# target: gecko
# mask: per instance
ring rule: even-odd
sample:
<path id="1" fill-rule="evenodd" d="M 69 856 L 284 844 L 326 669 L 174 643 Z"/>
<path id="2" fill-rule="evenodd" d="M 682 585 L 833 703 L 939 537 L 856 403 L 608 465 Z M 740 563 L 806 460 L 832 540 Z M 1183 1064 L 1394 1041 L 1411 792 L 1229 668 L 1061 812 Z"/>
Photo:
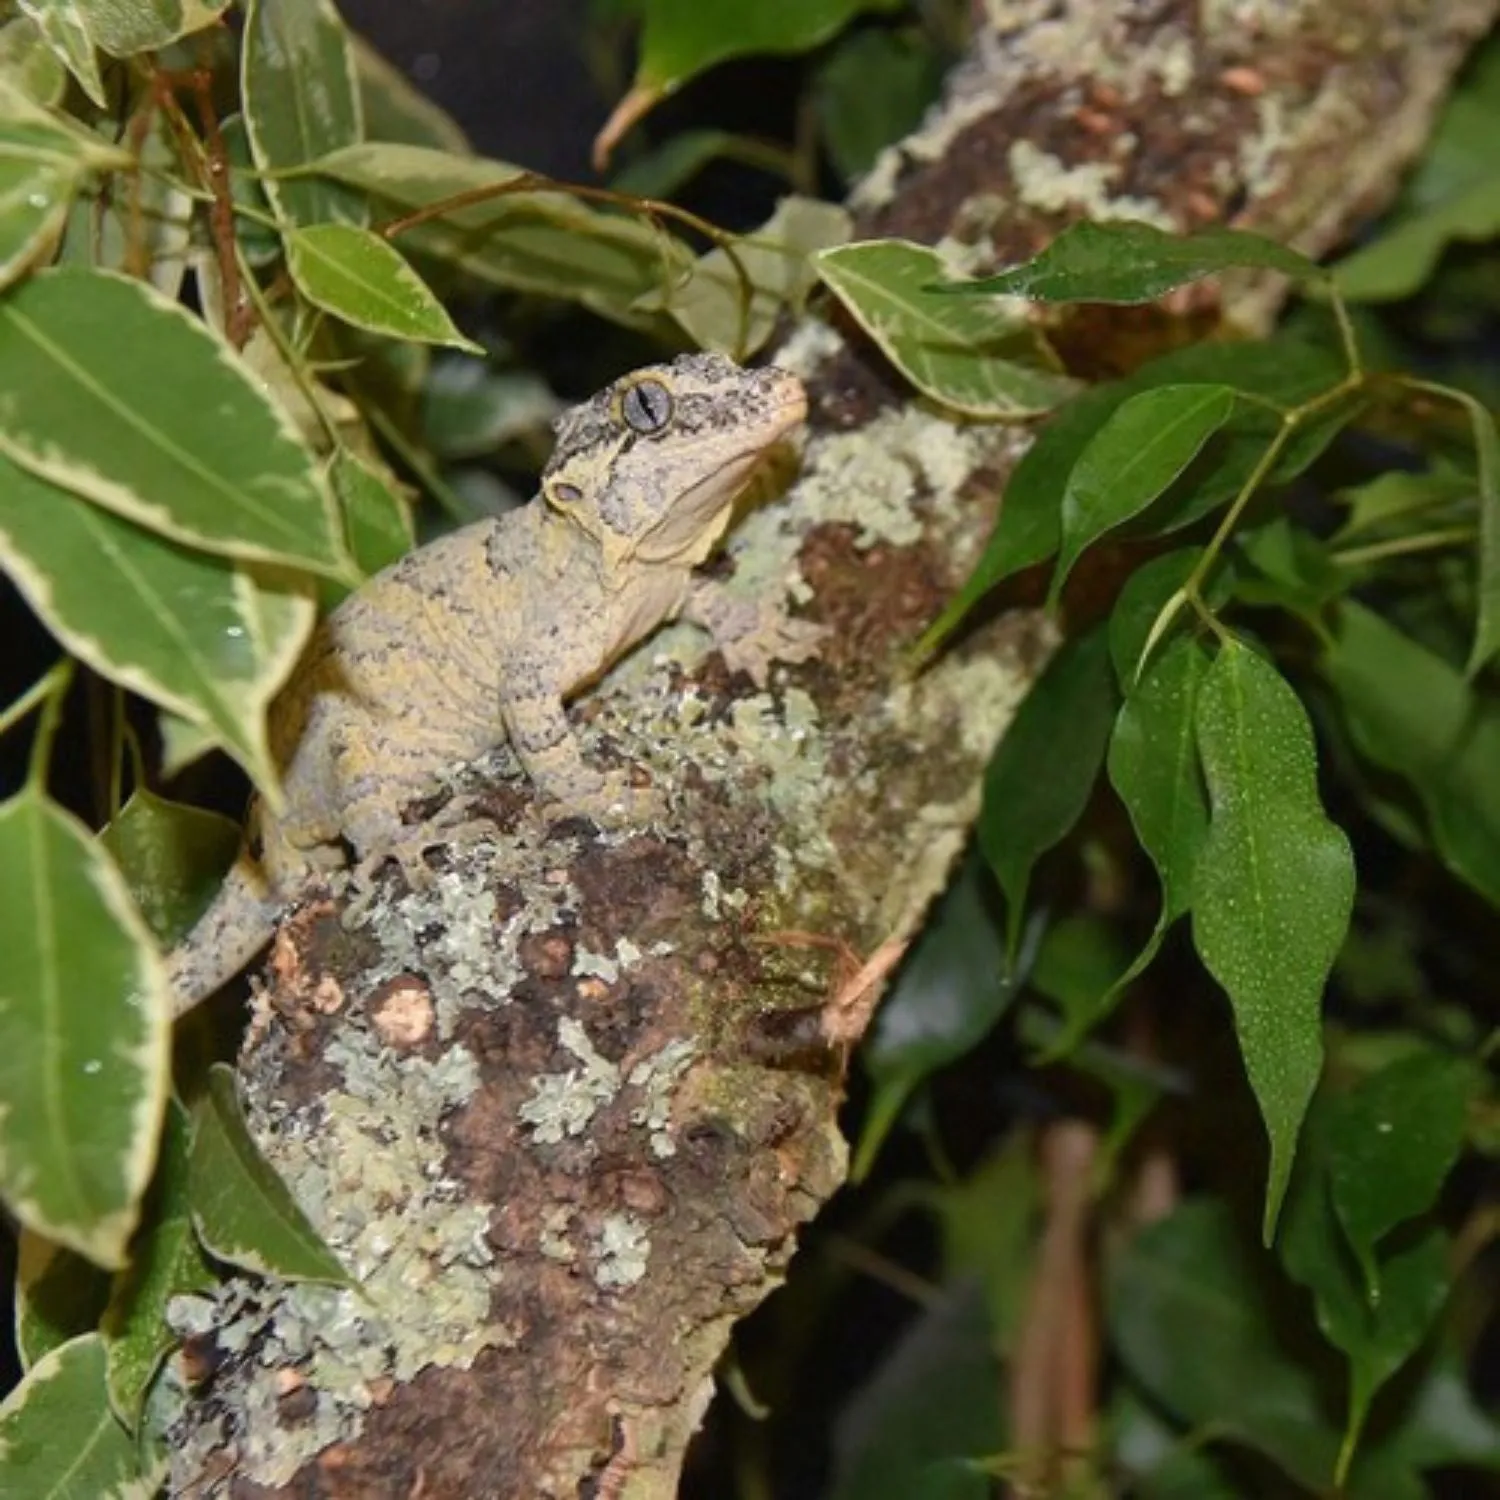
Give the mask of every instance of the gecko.
<path id="1" fill-rule="evenodd" d="M 444 813 L 417 826 L 404 821 L 408 805 L 440 789 L 442 774 L 509 742 L 540 800 L 563 816 L 585 815 L 604 825 L 644 821 L 658 810 L 651 792 L 585 761 L 564 705 L 665 622 L 681 617 L 708 630 L 729 666 L 764 686 L 771 662 L 808 660 L 825 632 L 822 626 L 789 616 L 783 603 L 736 597 L 697 572 L 731 524 L 735 504 L 765 460 L 806 419 L 807 395 L 796 376 L 775 367 L 747 370 L 719 355 L 696 352 L 633 372 L 556 419 L 555 444 L 531 504 L 463 526 L 413 551 L 357 588 L 320 624 L 293 674 L 268 709 L 268 738 L 283 792 L 278 808 L 256 798 L 240 853 L 206 912 L 167 957 L 174 1017 L 186 1013 L 243 969 L 269 941 L 283 912 L 315 883 L 354 860 L 354 879 L 366 881 L 391 858 L 418 880 L 426 868 L 422 856 L 454 826 Z"/>

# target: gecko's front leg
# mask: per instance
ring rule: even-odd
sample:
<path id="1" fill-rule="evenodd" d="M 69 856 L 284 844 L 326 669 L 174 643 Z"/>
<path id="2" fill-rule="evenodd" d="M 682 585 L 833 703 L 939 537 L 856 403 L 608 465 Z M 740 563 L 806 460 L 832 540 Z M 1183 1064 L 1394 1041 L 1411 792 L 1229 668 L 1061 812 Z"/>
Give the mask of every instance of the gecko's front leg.
<path id="1" fill-rule="evenodd" d="M 780 601 L 747 598 L 732 594 L 716 581 L 700 578 L 693 581 L 682 611 L 682 618 L 710 632 L 731 671 L 745 671 L 757 687 L 763 688 L 768 680 L 770 666 L 774 661 L 801 662 L 811 658 L 828 634 L 826 627 L 790 616 Z"/>
<path id="2" fill-rule="evenodd" d="M 632 785 L 626 772 L 603 772 L 585 762 L 559 697 L 539 692 L 509 695 L 502 700 L 502 715 L 512 747 L 542 798 L 558 804 L 561 813 L 585 815 L 606 826 L 649 821 L 661 811 L 659 798 L 649 790 Z"/>

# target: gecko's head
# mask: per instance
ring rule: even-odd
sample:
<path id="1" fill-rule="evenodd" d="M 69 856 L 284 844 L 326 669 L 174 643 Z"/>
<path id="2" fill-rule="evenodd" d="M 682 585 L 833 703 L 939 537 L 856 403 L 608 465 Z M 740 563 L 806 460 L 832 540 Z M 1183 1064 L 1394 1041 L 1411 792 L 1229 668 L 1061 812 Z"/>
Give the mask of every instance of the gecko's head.
<path id="1" fill-rule="evenodd" d="M 597 540 L 610 566 L 634 559 L 695 563 L 707 555 L 728 523 L 733 503 L 767 455 L 800 425 L 806 414 L 806 394 L 798 378 L 774 367 L 747 371 L 719 354 L 697 353 L 635 371 L 563 415 L 556 423 L 557 445 L 541 479 L 544 501 Z"/>

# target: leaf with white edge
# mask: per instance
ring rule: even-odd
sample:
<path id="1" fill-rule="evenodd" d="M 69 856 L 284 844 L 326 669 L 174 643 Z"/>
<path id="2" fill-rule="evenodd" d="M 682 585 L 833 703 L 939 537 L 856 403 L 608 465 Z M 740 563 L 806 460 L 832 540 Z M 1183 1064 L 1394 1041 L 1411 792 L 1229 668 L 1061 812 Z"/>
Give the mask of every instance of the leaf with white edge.
<path id="1" fill-rule="evenodd" d="M 23 1227 L 18 1236 L 14 1311 L 15 1346 L 23 1373 L 70 1339 L 93 1330 L 109 1299 L 111 1277 L 81 1255 Z"/>
<path id="2" fill-rule="evenodd" d="M 0 563 L 58 639 L 103 676 L 206 727 L 262 787 L 275 787 L 276 773 L 265 730 L 266 707 L 293 666 L 311 628 L 314 608 L 306 580 L 189 550 L 29 474 L 0 457 Z"/>
<path id="3" fill-rule="evenodd" d="M 352 451 L 341 447 L 333 457 L 330 480 L 343 508 L 350 552 L 362 572 L 369 578 L 397 560 L 413 547 L 414 535 L 410 506 L 384 475 Z"/>
<path id="4" fill-rule="evenodd" d="M 151 529 L 219 554 L 295 565 L 336 575 L 346 571 L 331 502 L 311 455 L 283 412 L 271 404 L 230 351 L 193 315 L 136 280 L 72 266 L 33 274 L 0 301 L 0 450 L 22 467 Z M 151 380 L 140 378 L 143 349 L 151 350 Z"/>
<path id="5" fill-rule="evenodd" d="M 1367 1078 L 1336 1103 L 1329 1125 L 1329 1180 L 1333 1207 L 1365 1276 L 1367 1298 L 1373 1305 L 1381 1299 L 1379 1244 L 1394 1228 L 1432 1207 L 1463 1146 L 1469 1101 L 1476 1083 L 1473 1067 L 1465 1060 L 1424 1050 L 1400 1059 Z"/>
<path id="6" fill-rule="evenodd" d="M 1064 229 L 1045 250 L 1026 262 L 989 277 L 942 287 L 945 294 L 1017 296 L 1044 302 L 1097 302 L 1130 304 L 1151 301 L 1183 285 L 1221 271 L 1244 268 L 1276 271 L 1302 283 L 1326 283 L 1329 273 L 1299 253 L 1266 238 L 1242 231 L 1214 227 L 1191 235 L 1174 234 L 1142 221 L 1101 223 L 1085 220 Z"/>
<path id="7" fill-rule="evenodd" d="M 87 25 L 80 0 L 17 0 L 20 12 L 34 21 L 45 41 L 92 102 L 101 109 L 108 108 L 108 100 L 104 87 L 95 44 Z"/>
<path id="8" fill-rule="evenodd" d="M 36 103 L 54 107 L 61 103 L 67 84 L 68 74 L 57 54 L 47 45 L 36 22 L 28 15 L 17 15 L 0 24 L 0 73 Z"/>
<path id="9" fill-rule="evenodd" d="M 149 1388 L 165 1356 L 177 1341 L 165 1314 L 171 1296 L 213 1286 L 216 1279 L 197 1242 L 187 1202 L 190 1121 L 186 1110 L 174 1100 L 169 1103 L 156 1172 L 148 1199 L 147 1229 L 134 1240 L 130 1265 L 117 1279 L 100 1327 L 108 1349 L 108 1387 L 115 1411 L 133 1433 L 138 1427 Z"/>
<path id="10" fill-rule="evenodd" d="M 122 1265 L 151 1169 L 168 1085 L 170 1010 L 164 965 L 117 871 L 80 822 L 30 786 L 0 806 L 0 992 L 0 1181 L 6 1203 L 25 1225 L 109 1268 Z"/>
<path id="11" fill-rule="evenodd" d="M 472 198 L 403 233 L 398 242 L 405 253 L 429 255 L 482 283 L 575 301 L 630 327 L 654 324 L 657 317 L 630 310 L 640 297 L 680 279 L 695 258 L 687 245 L 651 223 L 595 209 L 559 190 L 525 186 L 531 175 L 506 163 L 409 145 L 373 143 L 339 150 L 310 165 L 308 171 L 354 186 L 389 210 L 413 211 L 454 199 Z"/>
<path id="12" fill-rule="evenodd" d="M 311 225 L 334 221 L 363 223 L 366 208 L 358 198 L 323 180 L 284 175 L 341 148 L 358 145 L 364 137 L 357 73 L 348 33 L 330 0 L 246 0 L 241 57 L 241 85 L 245 122 L 256 166 L 263 175 L 263 187 L 279 217 L 289 225 Z"/>
<path id="13" fill-rule="evenodd" d="M 134 165 L 130 156 L 65 117 L 49 113 L 8 80 L 0 77 L 0 287 L 6 286 L 54 251 L 80 184 L 90 170 Z"/>
<path id="14" fill-rule="evenodd" d="M 161 741 L 161 775 L 170 778 L 218 747 L 217 739 L 210 731 L 167 710 L 158 713 L 158 730 Z"/>
<path id="15" fill-rule="evenodd" d="M 813 258 L 818 274 L 902 374 L 924 394 L 954 410 L 976 417 L 1019 419 L 1049 411 L 1077 389 L 1076 382 L 1044 365 L 1044 352 L 1024 313 L 1003 307 L 964 304 L 931 291 L 931 284 L 944 273 L 944 262 L 932 248 L 901 240 L 876 240 L 823 250 Z"/>
<path id="16" fill-rule="evenodd" d="M 262 1157 L 251 1138 L 239 1102 L 235 1073 L 227 1065 L 215 1064 L 195 1113 L 196 1125 L 189 1167 L 188 1201 L 198 1238 L 213 1256 L 259 1275 L 351 1285 L 352 1279 L 308 1222 L 286 1185 Z"/>
<path id="17" fill-rule="evenodd" d="M 178 144 L 162 110 L 146 107 L 125 126 L 136 148 L 137 158 L 129 163 L 132 174 L 130 191 L 84 194 L 73 203 L 58 260 L 62 264 L 121 271 L 129 275 L 145 275 L 156 289 L 175 301 L 187 273 L 192 246 L 194 202 L 178 178 Z"/>
<path id="18" fill-rule="evenodd" d="M 812 253 L 847 240 L 852 220 L 847 211 L 837 205 L 793 195 L 782 199 L 771 218 L 756 231 L 733 242 L 733 259 L 725 248 L 713 249 L 697 261 L 684 280 L 640 298 L 637 305 L 643 310 L 668 312 L 698 345 L 743 360 L 763 347 L 781 315 L 798 312 L 818 278 L 810 259 Z"/>
<path id="19" fill-rule="evenodd" d="M 1300 700 L 1275 669 L 1241 642 L 1226 641 L 1198 689 L 1197 724 L 1199 750 L 1210 799 L 1210 824 L 1193 876 L 1193 936 L 1200 958 L 1229 995 L 1244 1063 L 1268 1132 L 1271 1154 L 1264 1223 L 1267 1242 L 1272 1235 L 1295 1155 L 1298 1132 L 1323 1064 L 1320 1001 L 1323 987 L 1349 924 L 1355 876 L 1348 838 L 1326 817 L 1319 799 L 1312 732 Z"/>
<path id="20" fill-rule="evenodd" d="M 301 293 L 314 305 L 367 332 L 387 337 L 445 345 L 482 356 L 484 348 L 461 334 L 433 292 L 397 250 L 381 237 L 354 225 L 327 223 L 291 229 L 285 235 L 287 266 Z"/>
<path id="21" fill-rule="evenodd" d="M 330 481 L 343 511 L 348 548 L 358 568 L 368 578 L 390 565 L 412 548 L 414 537 L 410 505 L 389 483 L 386 477 L 349 449 L 339 448 L 330 463 Z M 331 580 L 322 580 L 320 600 L 325 612 L 331 611 L 349 590 Z"/>
<path id="22" fill-rule="evenodd" d="M 91 38 L 106 52 L 117 57 L 128 57 L 144 51 L 159 49 L 184 36 L 215 24 L 228 4 L 228 0 L 135 0 L 123 5 L 119 0 L 72 0 Z"/>
<path id="23" fill-rule="evenodd" d="M 1234 390 L 1220 384 L 1168 385 L 1142 392 L 1125 401 L 1095 434 L 1074 465 L 1062 497 L 1060 552 L 1050 592 L 1055 600 L 1078 557 L 1101 535 L 1144 510 L 1182 475 L 1212 436 L 1228 422 L 1237 405 Z"/>
<path id="24" fill-rule="evenodd" d="M 200 916 L 216 892 L 240 845 L 241 827 L 225 816 L 186 804 L 169 801 L 138 785 L 122 808 L 98 837 L 113 858 L 130 890 L 135 903 L 159 943 L 168 944 L 182 936 Z"/>
<path id="25" fill-rule="evenodd" d="M 112 1413 L 106 1390 L 106 1356 L 102 1338 L 92 1333 L 78 1337 L 45 1356 L 0 1405 L 0 1494 L 23 1500 L 149 1500 L 158 1487 L 141 1473 L 136 1445 Z"/>
<path id="26" fill-rule="evenodd" d="M 1063 645 L 1023 700 L 986 769 L 978 833 L 980 847 L 1001 885 L 1007 904 L 1007 949 L 1012 962 L 1017 954 L 1031 872 L 1040 857 L 1064 838 L 1081 816 L 1098 777 L 1118 699 L 1112 677 L 1105 630 L 1098 628 Z"/>

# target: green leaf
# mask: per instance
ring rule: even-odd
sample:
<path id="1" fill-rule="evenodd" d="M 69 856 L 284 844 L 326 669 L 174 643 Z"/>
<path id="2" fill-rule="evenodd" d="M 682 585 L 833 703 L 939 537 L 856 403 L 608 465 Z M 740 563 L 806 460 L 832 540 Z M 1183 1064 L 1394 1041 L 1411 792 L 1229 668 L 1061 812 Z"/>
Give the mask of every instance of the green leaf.
<path id="1" fill-rule="evenodd" d="M 106 109 L 109 102 L 105 92 L 95 45 L 80 0 L 18 0 L 18 7 L 23 15 L 33 20 L 46 43 L 77 82 L 92 103 L 101 109 Z"/>
<path id="2" fill-rule="evenodd" d="M 1163 1407 L 1189 1426 L 1209 1428 L 1263 1452 L 1308 1488 L 1323 1491 L 1334 1468 L 1339 1437 L 1323 1415 L 1323 1386 L 1317 1361 L 1297 1345 L 1290 1301 L 1272 1263 L 1238 1228 L 1225 1204 L 1213 1201 L 1189 1201 L 1169 1217 L 1138 1232 L 1111 1267 L 1106 1304 L 1114 1350 L 1126 1369 Z"/>
<path id="3" fill-rule="evenodd" d="M 140 1474 L 135 1444 L 116 1420 L 108 1403 L 105 1380 L 106 1357 L 102 1339 L 89 1333 L 67 1343 L 42 1359 L 0 1405 L 0 1494 L 27 1500 L 147 1500 L 157 1489 Z"/>
<path id="4" fill-rule="evenodd" d="M 30 786 L 0 806 L 0 987 L 0 1165 L 5 1201 L 25 1225 L 109 1268 L 122 1265 L 153 1161 L 169 1070 L 169 996 L 160 957 L 117 872 L 82 824 Z"/>
<path id="5" fill-rule="evenodd" d="M 1372 303 L 1398 300 L 1415 294 L 1429 279 L 1444 249 L 1453 241 L 1485 241 L 1500 233 L 1500 172 L 1476 180 L 1444 203 L 1427 206 L 1420 214 L 1406 219 L 1338 262 L 1332 269 L 1336 287 L 1346 301 Z"/>
<path id="6" fill-rule="evenodd" d="M 330 0 L 246 0 L 241 57 L 241 87 L 245 122 L 255 163 L 263 175 L 263 187 L 279 217 L 289 225 L 313 225 L 335 220 L 363 222 L 363 204 L 325 181 L 283 175 L 341 148 L 359 145 L 363 138 L 358 81 L 348 35 Z"/>
<path id="7" fill-rule="evenodd" d="M 116 57 L 128 57 L 145 51 L 160 49 L 188 34 L 215 25 L 229 0 L 135 0 L 124 5 L 117 0 L 71 0 L 88 33 L 99 47 Z"/>
<path id="8" fill-rule="evenodd" d="M 0 24 L 0 72 L 16 87 L 36 103 L 54 107 L 60 104 L 67 85 L 68 74 L 59 57 L 46 43 L 36 22 L 28 15 L 17 15 Z"/>
<path id="9" fill-rule="evenodd" d="M 642 310 L 668 313 L 700 347 L 716 350 L 743 361 L 768 342 L 778 320 L 789 312 L 799 312 L 817 278 L 811 259 L 812 253 L 847 240 L 852 219 L 843 207 L 791 194 L 780 202 L 771 218 L 752 234 L 735 240 L 732 248 L 740 270 L 725 249 L 714 249 L 699 259 L 683 280 L 644 295 L 635 305 Z"/>
<path id="10" fill-rule="evenodd" d="M 1500 905 L 1500 780 L 1493 771 L 1500 762 L 1500 709 L 1489 695 L 1476 694 L 1458 670 L 1357 603 L 1346 601 L 1339 610 L 1337 629 L 1322 659 L 1322 670 L 1337 693 L 1355 746 L 1371 761 L 1408 779 L 1424 806 L 1438 855 L 1449 869 L 1496 905 Z"/>
<path id="11" fill-rule="evenodd" d="M 1197 756 L 1195 717 L 1197 697 L 1211 660 L 1200 642 L 1186 635 L 1177 637 L 1155 655 L 1120 707 L 1109 746 L 1107 763 L 1110 779 L 1128 812 L 1140 841 L 1156 868 L 1163 890 L 1161 910 L 1145 945 L 1125 967 L 1118 964 L 1064 1007 L 1064 1027 L 1043 1054 L 1046 1061 L 1071 1056 L 1084 1037 L 1104 1020 L 1131 983 L 1150 967 L 1171 925 L 1190 906 L 1193 874 L 1207 829 L 1208 808 Z"/>
<path id="12" fill-rule="evenodd" d="M 1368 1299 L 1375 1306 L 1383 1296 L 1377 1252 L 1381 1240 L 1399 1225 L 1432 1207 L 1463 1146 L 1469 1098 L 1476 1083 L 1472 1067 L 1463 1060 L 1423 1050 L 1394 1062 L 1338 1100 L 1329 1125 L 1330 1151 L 1329 1178 L 1333 1207 L 1364 1274 Z"/>
<path id="13" fill-rule="evenodd" d="M 1447 397 L 1462 406 L 1471 420 L 1477 460 L 1479 513 L 1478 614 L 1474 641 L 1467 668 L 1469 675 L 1477 673 L 1500 649 L 1500 438 L 1489 410 L 1467 393 L 1451 387 L 1424 385 L 1424 389 Z"/>
<path id="14" fill-rule="evenodd" d="M 120 870 L 135 905 L 159 943 L 174 942 L 190 928 L 214 896 L 240 845 L 240 826 L 221 815 L 159 797 L 144 786 L 137 786 L 120 811 L 98 837 Z"/>
<path id="15" fill-rule="evenodd" d="M 1349 1358 L 1350 1373 L 1345 1433 L 1334 1481 L 1342 1485 L 1376 1393 L 1416 1351 L 1432 1327 L 1449 1293 L 1448 1246 L 1442 1232 L 1427 1226 L 1382 1253 L 1370 1270 L 1381 1293 L 1371 1298 L 1356 1271 L 1339 1228 L 1330 1191 L 1330 1173 L 1336 1168 L 1340 1134 L 1346 1135 L 1354 1117 L 1339 1121 L 1351 1102 L 1322 1095 L 1311 1112 L 1288 1195 L 1278 1249 L 1289 1274 L 1312 1291 L 1318 1325 L 1326 1337 Z"/>
<path id="16" fill-rule="evenodd" d="M 939 1069 L 970 1051 L 992 1028 L 1014 999 L 1015 987 L 1007 978 L 998 922 L 990 908 L 993 889 L 978 860 L 969 859 L 930 914 L 881 1003 L 860 1053 L 875 1091 L 850 1174 L 862 1181 L 902 1108 L 917 1087 Z"/>
<path id="17" fill-rule="evenodd" d="M 1129 693 L 1143 670 L 1146 648 L 1163 610 L 1183 586 L 1204 555 L 1201 547 L 1182 548 L 1148 560 L 1133 572 L 1122 587 L 1109 617 L 1110 653 L 1122 692 Z M 1226 569 L 1217 566 L 1211 573 L 1205 589 L 1205 601 L 1214 609 L 1227 598 Z"/>
<path id="18" fill-rule="evenodd" d="M 708 165 L 719 158 L 735 158 L 744 139 L 724 130 L 702 128 L 677 131 L 646 152 L 636 157 L 611 177 L 611 190 L 627 195 L 660 200 L 671 200 Z"/>
<path id="19" fill-rule="evenodd" d="M 839 174 L 848 181 L 862 175 L 872 167 L 880 151 L 913 131 L 939 95 L 944 65 L 930 42 L 918 29 L 859 28 L 842 37 L 813 77 L 812 94 L 826 150 Z"/>
<path id="20" fill-rule="evenodd" d="M 1255 529 L 1240 533 L 1238 554 L 1243 564 L 1234 583 L 1234 597 L 1252 605 L 1280 607 L 1320 629 L 1327 605 L 1347 592 L 1355 582 L 1355 569 L 1339 566 L 1330 555 L 1328 547 L 1303 525 L 1282 514 Z"/>
<path id="21" fill-rule="evenodd" d="M 351 224 L 325 223 L 290 229 L 285 236 L 288 269 L 302 294 L 316 306 L 371 334 L 450 346 L 482 356 L 484 349 L 460 333 L 441 303 L 396 249 L 377 235 Z"/>
<path id="22" fill-rule="evenodd" d="M 1111 673 L 1106 632 L 1100 628 L 1064 644 L 1022 701 L 986 771 L 978 834 L 980 847 L 1000 883 L 1007 900 L 1007 950 L 1013 962 L 1017 951 L 1031 873 L 1038 859 L 1067 835 L 1083 812 L 1102 764 L 1118 699 Z"/>
<path id="23" fill-rule="evenodd" d="M 1146 508 L 1183 474 L 1213 434 L 1225 425 L 1236 410 L 1235 392 L 1223 385 L 1166 385 L 1134 395 L 1117 408 L 1089 441 L 1070 472 L 1062 498 L 1060 552 L 1050 594 L 1055 600 L 1078 557 L 1098 537 Z"/>
<path id="24" fill-rule="evenodd" d="M 138 1429 L 149 1389 L 164 1358 L 178 1341 L 166 1318 L 169 1299 L 179 1293 L 210 1288 L 217 1279 L 198 1246 L 188 1209 L 187 1195 L 190 1130 L 187 1112 L 174 1100 L 168 1106 L 157 1169 L 148 1201 L 147 1228 L 133 1243 L 130 1266 L 117 1279 L 100 1328 L 107 1342 L 109 1393 L 116 1412 L 132 1432 Z"/>
<path id="25" fill-rule="evenodd" d="M 1348 509 L 1347 518 L 1337 534 L 1340 543 L 1386 530 L 1393 523 L 1432 511 L 1442 511 L 1472 499 L 1475 491 L 1474 479 L 1453 470 L 1436 468 L 1420 472 L 1393 470 L 1385 472 L 1368 482 L 1342 491 L 1338 498 Z"/>
<path id="26" fill-rule="evenodd" d="M 34 274 L 0 301 L 0 449 L 21 467 L 164 535 L 228 556 L 280 561 L 335 575 L 345 569 L 329 499 L 312 458 L 286 417 L 262 395 L 244 367 L 202 323 L 141 283 L 104 272 L 59 268 Z M 141 379 L 140 360 L 142 349 L 151 350 L 151 380 Z"/>
<path id="27" fill-rule="evenodd" d="M 634 89 L 657 96 L 673 92 L 687 80 L 728 59 L 753 54 L 794 54 L 810 50 L 831 38 L 862 11 L 894 9 L 899 0 L 718 0 L 710 7 L 697 0 L 644 0 L 644 22 Z"/>
<path id="28" fill-rule="evenodd" d="M 217 1064 L 210 1070 L 208 1086 L 195 1113 L 195 1131 L 189 1166 L 188 1198 L 194 1226 L 201 1242 L 213 1256 L 259 1275 L 351 1285 L 350 1277 L 307 1220 L 283 1182 L 261 1156 L 249 1134 L 239 1102 L 234 1071 L 225 1064 Z"/>
<path id="29" fill-rule="evenodd" d="M 341 447 L 333 456 L 330 479 L 343 510 L 349 550 L 362 574 L 371 578 L 413 548 L 414 536 L 410 508 L 405 499 L 390 486 L 385 476 L 352 451 Z"/>
<path id="30" fill-rule="evenodd" d="M 93 1330 L 107 1303 L 112 1278 L 78 1253 L 23 1228 L 17 1238 L 17 1268 L 15 1292 L 15 1346 L 23 1372 L 76 1336 Z"/>
<path id="31" fill-rule="evenodd" d="M 1042 366 L 1043 348 L 1023 315 L 1000 307 L 968 307 L 932 293 L 928 286 L 943 270 L 943 261 L 932 248 L 900 240 L 873 240 L 824 250 L 813 258 L 819 275 L 899 371 L 921 392 L 953 410 L 977 417 L 1017 419 L 1051 410 L 1077 387 L 1068 377 Z"/>
<path id="32" fill-rule="evenodd" d="M 0 287 L 7 286 L 55 249 L 78 189 L 90 171 L 134 166 L 133 158 L 63 116 L 53 115 L 25 95 L 8 79 L 0 78 L 0 263 Z"/>
<path id="33" fill-rule="evenodd" d="M 0 458 L 0 563 L 59 641 L 102 675 L 208 729 L 262 787 L 275 786 L 276 773 L 265 730 L 265 708 L 295 662 L 313 623 L 313 606 L 304 581 L 189 550 L 70 494 Z"/>
<path id="34" fill-rule="evenodd" d="M 1235 344 L 1198 344 L 1150 362 L 1128 379 L 1088 390 L 1068 402 L 1043 428 L 1010 477 L 998 522 L 972 574 L 916 645 L 918 659 L 931 654 L 981 598 L 1000 581 L 1049 557 L 1061 543 L 1061 496 L 1078 457 L 1120 406 L 1137 393 L 1170 384 L 1221 384 L 1251 398 L 1194 468 L 1193 483 L 1173 508 L 1160 501 L 1146 516 L 1157 533 L 1185 525 L 1234 497 L 1259 462 L 1282 421 L 1277 410 L 1302 404 L 1337 384 L 1345 373 L 1337 357 L 1321 347 L 1287 337 Z M 1307 468 L 1353 413 L 1339 409 L 1303 425 L 1286 444 L 1265 483 L 1283 483 Z"/>
<path id="35" fill-rule="evenodd" d="M 994 1490 L 982 1460 L 1001 1446 L 1002 1377 L 991 1336 L 973 1283 L 967 1282 L 920 1313 L 903 1331 L 897 1343 L 840 1414 L 831 1500 L 985 1500 Z"/>
<path id="36" fill-rule="evenodd" d="M 1120 708 L 1110 743 L 1108 761 L 1109 776 L 1129 814 L 1138 839 L 1157 870 L 1163 893 L 1162 921 L 1168 925 L 1192 906 L 1195 870 L 1209 829 L 1209 808 L 1198 757 L 1196 725 L 1200 694 L 1213 662 L 1202 642 L 1189 634 L 1175 637 L 1150 661 Z"/>
<path id="37" fill-rule="evenodd" d="M 430 256 L 484 284 L 575 301 L 619 322 L 635 326 L 651 321 L 631 308 L 642 295 L 672 284 L 693 261 L 691 249 L 656 225 L 593 209 L 562 191 L 520 187 L 530 175 L 505 163 L 407 145 L 368 144 L 339 150 L 313 164 L 309 170 L 356 187 L 388 210 L 414 210 L 470 195 L 484 194 L 406 232 L 398 242 L 405 252 Z"/>
<path id="38" fill-rule="evenodd" d="M 1220 227 L 1190 235 L 1173 234 L 1143 222 L 1096 223 L 1086 219 L 1063 230 L 1046 249 L 1028 261 L 987 278 L 943 286 L 944 293 L 1017 296 L 1045 302 L 1098 302 L 1130 304 L 1151 301 L 1178 287 L 1218 272 L 1242 267 L 1275 271 L 1301 282 L 1326 282 L 1328 273 L 1297 252 L 1257 235 Z"/>
<path id="39" fill-rule="evenodd" d="M 1348 927 L 1354 887 L 1353 857 L 1345 835 L 1325 817 L 1318 795 L 1313 739 L 1302 704 L 1275 669 L 1241 643 L 1228 641 L 1198 688 L 1198 743 L 1211 806 L 1209 830 L 1195 867 L 1192 926 L 1196 948 L 1211 973 L 1229 994 L 1246 1070 L 1267 1127 L 1271 1150 L 1264 1233 L 1272 1234 L 1293 1161 L 1299 1129 L 1322 1066 L 1320 1000 L 1324 983 Z"/>

